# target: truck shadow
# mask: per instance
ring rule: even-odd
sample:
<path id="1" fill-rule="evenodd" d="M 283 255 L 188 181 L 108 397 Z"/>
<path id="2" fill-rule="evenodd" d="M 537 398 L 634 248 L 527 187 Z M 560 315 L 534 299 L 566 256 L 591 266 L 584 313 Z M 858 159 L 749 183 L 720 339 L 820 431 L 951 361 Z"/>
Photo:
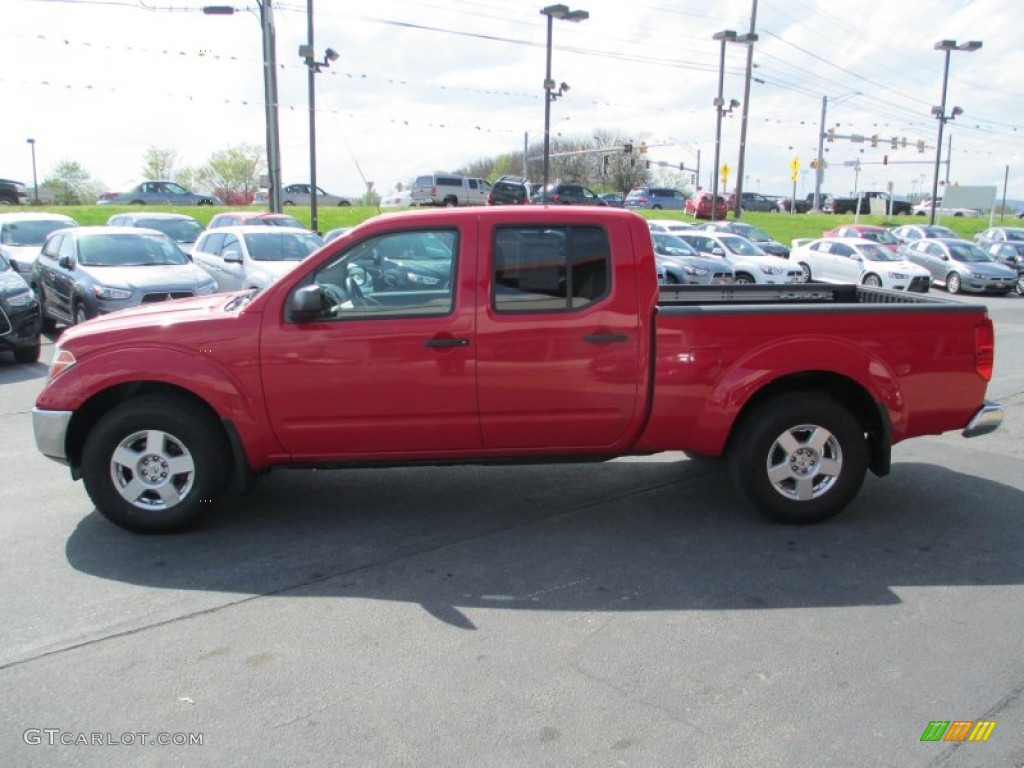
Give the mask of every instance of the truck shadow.
<path id="1" fill-rule="evenodd" d="M 587 611 L 728 610 L 895 604 L 901 587 L 1020 584 L 1024 576 L 1020 553 L 1024 530 L 1024 493 L 1016 488 L 929 464 L 899 463 L 886 481 L 869 476 L 857 501 L 836 519 L 817 526 L 791 527 L 770 523 L 741 504 L 722 466 L 681 460 L 550 466 L 418 468 L 334 472 L 298 471 L 274 473 L 195 533 L 168 537 L 142 537 L 120 531 L 95 512 L 83 519 L 66 543 L 67 560 L 77 570 L 100 578 L 157 588 L 232 592 L 247 595 L 358 598 L 415 603 L 448 624 L 472 630 L 471 613 L 479 609 Z"/>

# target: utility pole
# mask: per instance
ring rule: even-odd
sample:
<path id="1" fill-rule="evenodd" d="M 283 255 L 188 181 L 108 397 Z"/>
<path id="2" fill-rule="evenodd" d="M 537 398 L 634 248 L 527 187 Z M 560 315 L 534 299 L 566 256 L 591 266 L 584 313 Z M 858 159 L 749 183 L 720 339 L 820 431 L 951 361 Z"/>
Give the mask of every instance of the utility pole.
<path id="1" fill-rule="evenodd" d="M 753 45 L 747 45 L 747 52 L 744 92 L 741 116 L 740 142 L 735 191 L 734 218 L 741 218 L 741 202 L 743 187 L 746 139 L 748 119 L 753 60 Z M 752 0 L 752 9 L 749 32 L 751 39 L 755 39 L 755 35 L 757 8 L 757 0 Z"/>

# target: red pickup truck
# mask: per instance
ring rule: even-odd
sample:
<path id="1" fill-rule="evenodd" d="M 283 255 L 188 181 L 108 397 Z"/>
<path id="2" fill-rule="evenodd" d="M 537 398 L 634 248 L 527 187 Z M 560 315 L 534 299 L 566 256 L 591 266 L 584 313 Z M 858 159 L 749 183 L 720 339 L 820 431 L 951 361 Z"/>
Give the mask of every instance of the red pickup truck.
<path id="1" fill-rule="evenodd" d="M 37 447 L 47 456 L 69 464 L 100 512 L 118 525 L 137 532 L 169 532 L 190 526 L 221 503 L 226 486 L 248 487 L 254 475 L 275 467 L 348 466 L 602 459 L 672 450 L 729 459 L 738 488 L 762 511 L 782 522 L 809 523 L 828 518 L 853 500 L 868 468 L 882 476 L 889 471 L 891 445 L 911 437 L 959 429 L 968 437 L 998 428 L 1003 407 L 984 401 L 994 359 L 993 327 L 984 307 L 851 285 L 658 286 L 651 238 L 644 219 L 629 211 L 585 207 L 504 207 L 411 212 L 375 217 L 324 247 L 265 289 L 167 302 L 120 311 L 67 330 L 57 344 L 49 377 L 32 413 Z"/>

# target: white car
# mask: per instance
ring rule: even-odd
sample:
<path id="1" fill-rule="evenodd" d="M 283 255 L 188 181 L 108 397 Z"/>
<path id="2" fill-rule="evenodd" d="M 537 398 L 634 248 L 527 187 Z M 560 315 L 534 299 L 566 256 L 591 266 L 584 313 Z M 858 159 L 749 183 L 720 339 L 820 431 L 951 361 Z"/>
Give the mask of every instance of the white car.
<path id="1" fill-rule="evenodd" d="M 13 269 L 26 280 L 30 280 L 36 259 L 45 240 L 55 230 L 79 226 L 75 220 L 65 215 L 39 212 L 0 213 L 0 254 L 6 257 Z"/>
<path id="2" fill-rule="evenodd" d="M 212 276 L 216 282 L 218 292 L 232 291 L 265 287 L 286 273 L 301 261 L 324 245 L 324 240 L 315 233 L 291 227 L 268 227 L 260 225 L 246 225 L 207 230 L 197 242 L 191 253 L 194 263 Z"/>
<path id="3" fill-rule="evenodd" d="M 739 235 L 692 230 L 672 233 L 677 237 L 684 240 L 700 253 L 723 258 L 734 270 L 734 282 L 738 284 L 788 284 L 804 282 L 804 274 L 800 267 L 792 261 L 769 255 L 754 243 Z"/>
<path id="4" fill-rule="evenodd" d="M 648 219 L 647 223 L 651 232 L 676 234 L 682 231 L 691 231 L 695 229 L 694 225 L 688 222 L 671 219 Z"/>
<path id="5" fill-rule="evenodd" d="M 828 237 L 813 240 L 797 247 L 791 252 L 790 259 L 803 268 L 805 279 L 833 283 L 858 283 L 868 286 L 923 293 L 928 291 L 930 284 L 930 275 L 927 269 L 908 261 L 876 242 L 862 238 L 841 238 Z"/>

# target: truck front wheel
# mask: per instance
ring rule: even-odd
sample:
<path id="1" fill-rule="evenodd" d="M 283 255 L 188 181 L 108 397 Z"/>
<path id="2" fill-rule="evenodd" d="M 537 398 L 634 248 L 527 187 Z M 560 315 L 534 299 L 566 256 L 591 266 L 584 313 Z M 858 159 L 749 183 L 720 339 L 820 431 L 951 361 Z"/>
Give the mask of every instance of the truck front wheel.
<path id="1" fill-rule="evenodd" d="M 807 524 L 819 522 L 835 515 L 850 503 L 862 485 L 868 461 L 868 450 L 863 428 L 848 410 L 829 397 L 802 392 L 775 397 L 761 404 L 742 421 L 731 444 L 729 458 L 733 479 L 753 505 L 773 520 L 789 524 Z"/>
<path id="2" fill-rule="evenodd" d="M 205 410 L 184 398 L 161 395 L 141 397 L 121 404 L 103 416 L 90 433 L 83 447 L 82 472 L 87 492 L 100 513 L 120 527 L 138 533 L 168 533 L 180 531 L 192 526 L 217 503 L 226 485 L 228 462 L 228 446 L 219 426 Z"/>

